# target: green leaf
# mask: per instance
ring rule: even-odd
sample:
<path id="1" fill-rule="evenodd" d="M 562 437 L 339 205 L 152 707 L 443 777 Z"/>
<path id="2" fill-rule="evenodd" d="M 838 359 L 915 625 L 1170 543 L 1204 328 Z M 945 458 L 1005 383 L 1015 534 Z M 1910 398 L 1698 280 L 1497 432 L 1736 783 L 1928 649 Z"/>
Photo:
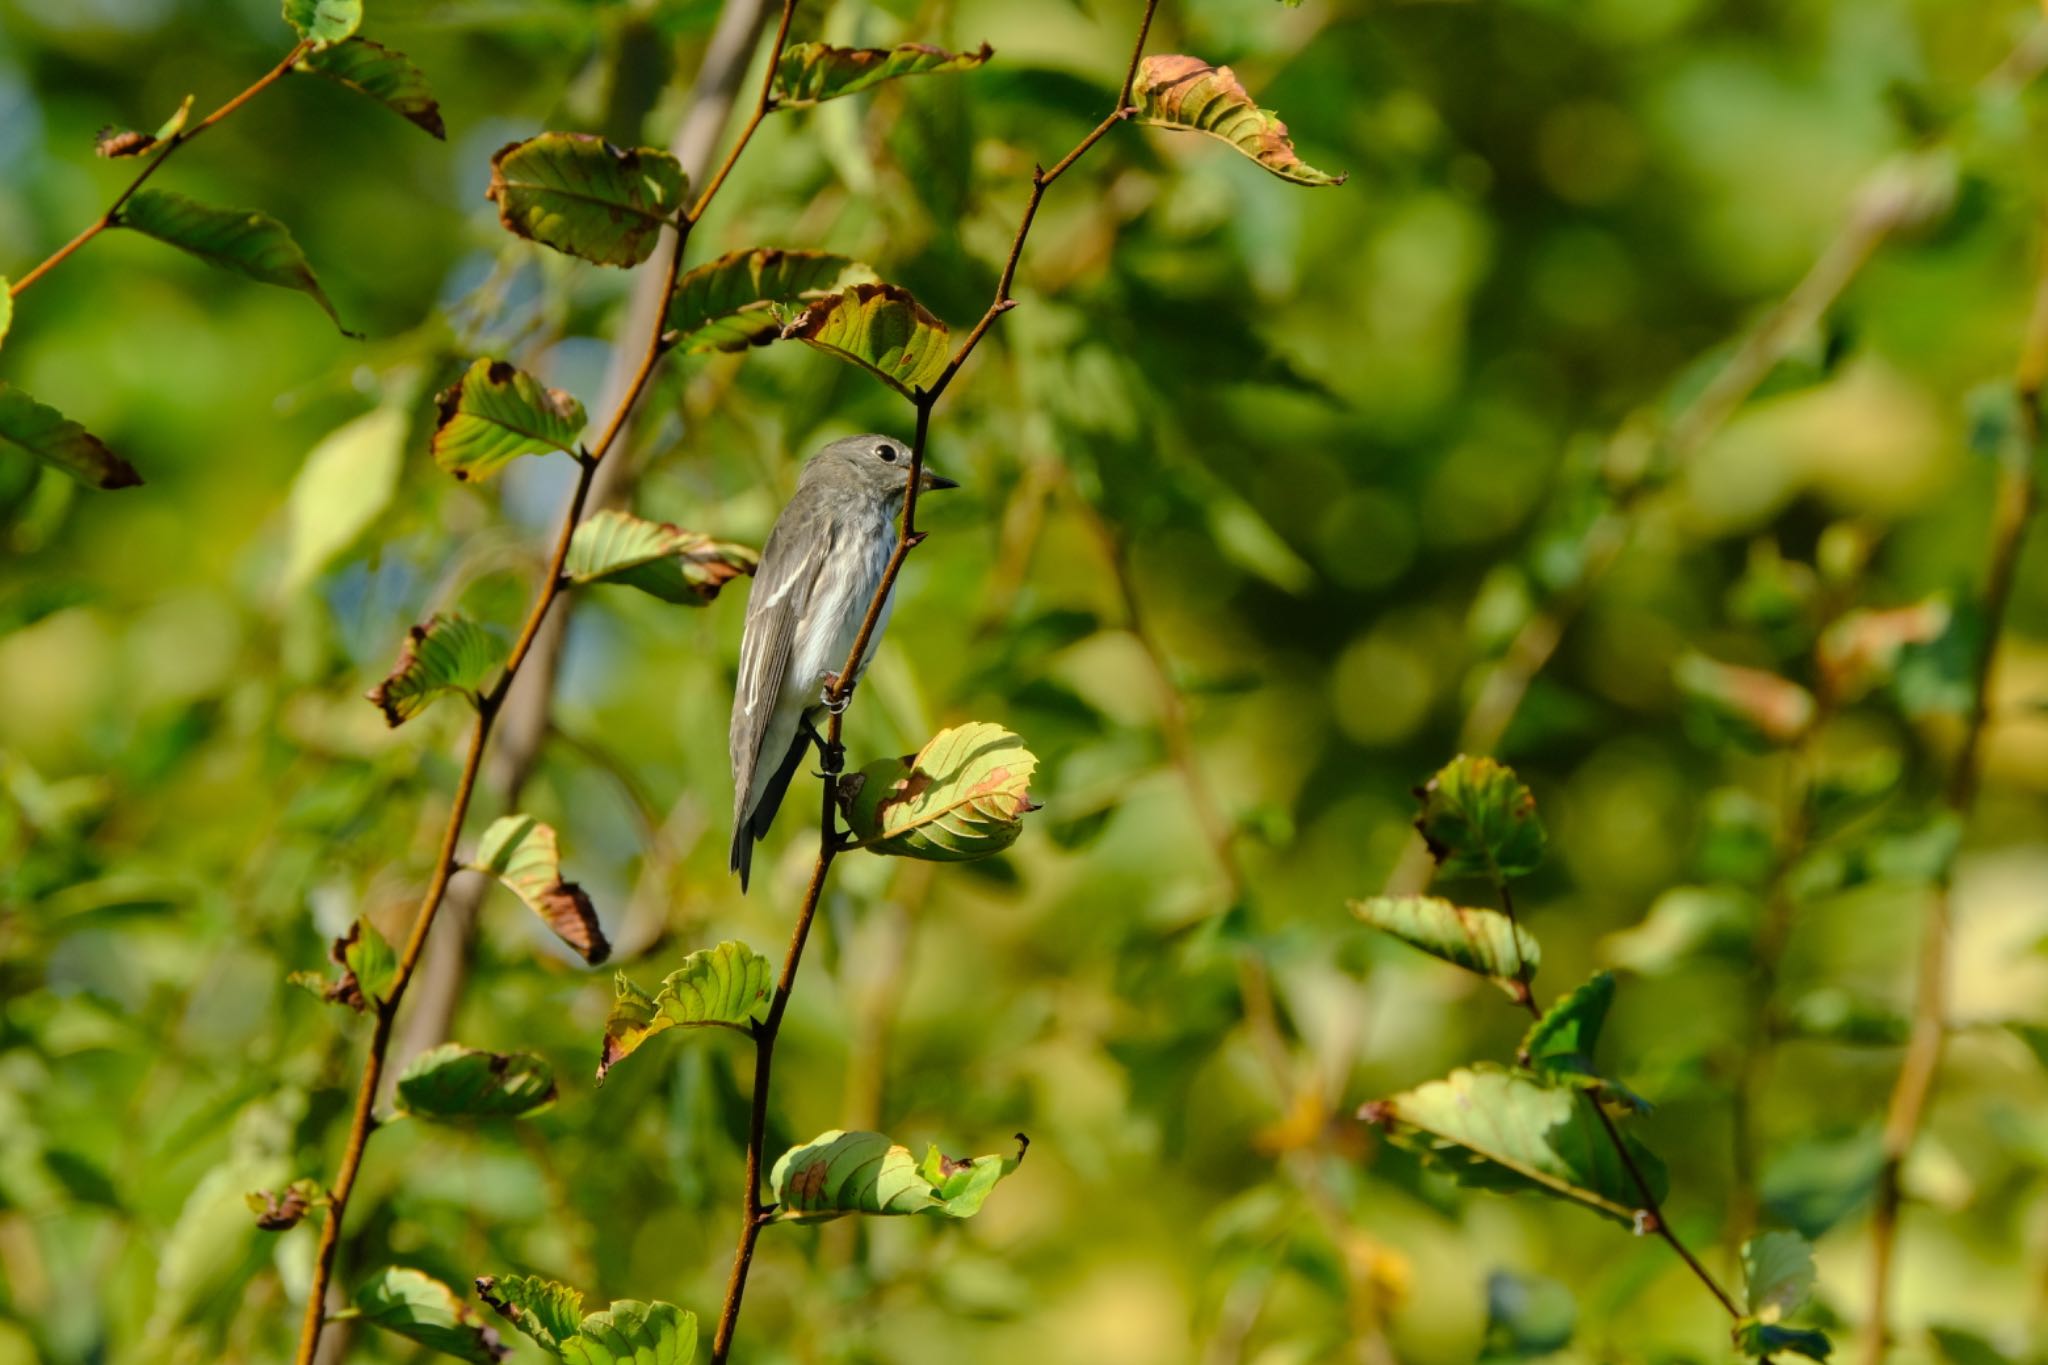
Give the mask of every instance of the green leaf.
<path id="1" fill-rule="evenodd" d="M 861 845 L 876 853 L 943 862 L 965 861 L 989 856 L 1013 844 L 1021 832 L 1023 815 L 1038 808 L 1029 798 L 1029 784 L 1038 761 L 1017 736 L 995 724 L 977 722 L 941 731 L 916 755 L 872 763 L 841 781 L 838 797 L 851 831 Z"/>
<path id="2" fill-rule="evenodd" d="M 704 606 L 715 599 L 723 586 L 733 578 L 752 573 L 759 562 L 755 551 L 665 523 L 646 520 L 622 511 L 609 509 L 594 513 L 576 528 L 563 569 L 569 582 L 578 585 L 618 581 L 669 603 Z"/>
<path id="3" fill-rule="evenodd" d="M 945 1157 L 933 1146 L 921 1163 L 908 1150 L 881 1133 L 832 1130 L 784 1154 L 772 1167 L 771 1193 L 779 1220 L 819 1223 L 850 1213 L 966 1218 L 977 1212 L 994 1185 L 1018 1167 L 1030 1143 L 1019 1133 L 1016 1155 L 989 1155 L 963 1160 Z"/>
<path id="4" fill-rule="evenodd" d="M 4 275 L 0 275 L 0 344 L 3 344 L 10 328 L 13 312 L 13 306 L 9 280 Z"/>
<path id="5" fill-rule="evenodd" d="M 396 406 L 383 406 L 357 417 L 329 434 L 307 456 L 293 482 L 287 501 L 287 549 L 280 590 L 287 597 L 299 591 L 364 534 L 387 509 L 399 483 L 408 425 L 406 413 Z"/>
<path id="6" fill-rule="evenodd" d="M 498 1054 L 448 1042 L 415 1057 L 397 1081 L 398 1106 L 407 1114 L 434 1121 L 517 1117 L 554 1102 L 556 1090 L 551 1067 L 540 1057 L 526 1053 Z"/>
<path id="7" fill-rule="evenodd" d="M 481 1276 L 474 1281 L 478 1294 L 490 1307 L 551 1353 L 560 1356 L 560 1343 L 576 1334 L 582 1315 L 583 1294 L 574 1288 L 535 1276 L 508 1275 L 499 1277 Z"/>
<path id="8" fill-rule="evenodd" d="M 722 1026 L 744 1031 L 750 1024 L 765 1019 L 774 994 L 774 965 L 742 943 L 727 940 L 712 948 L 692 952 L 678 969 L 667 976 L 658 992 L 650 998 L 621 972 L 615 978 L 615 1004 L 606 1022 L 597 1079 L 601 1085 L 609 1069 L 651 1037 L 674 1027 Z"/>
<path id="9" fill-rule="evenodd" d="M 1530 977 L 1541 963 L 1540 945 L 1534 936 L 1497 911 L 1459 906 L 1443 898 L 1423 896 L 1382 897 L 1350 902 L 1351 911 L 1364 922 L 1442 960 L 1491 978 L 1518 999 L 1522 993 L 1516 977 Z"/>
<path id="10" fill-rule="evenodd" d="M 1323 173 L 1301 160 L 1289 139 L 1286 125 L 1273 112 L 1257 107 L 1229 66 L 1218 67 L 1186 55 L 1154 55 L 1143 59 L 1131 94 L 1138 122 L 1180 130 L 1201 132 L 1226 142 L 1280 178 L 1305 186 L 1339 186 L 1349 177 Z"/>
<path id="11" fill-rule="evenodd" d="M 1762 670 L 1723 663 L 1696 652 L 1686 652 L 1674 664 L 1673 679 L 1681 693 L 1715 717 L 1732 725 L 1737 738 L 1772 746 L 1787 746 L 1803 736 L 1817 712 L 1812 694 L 1796 683 Z"/>
<path id="12" fill-rule="evenodd" d="M 0 442 L 15 445 L 40 460 L 60 468 L 89 486 L 107 490 L 141 485 L 140 473 L 84 428 L 20 390 L 0 380 Z"/>
<path id="13" fill-rule="evenodd" d="M 471 868 L 495 877 L 521 898 L 559 937 L 593 965 L 604 961 L 611 951 L 588 895 L 578 885 L 562 880 L 556 832 L 552 827 L 525 815 L 507 815 L 493 822 L 482 836 Z"/>
<path id="14" fill-rule="evenodd" d="M 296 70 L 319 75 L 370 97 L 436 138 L 445 141 L 446 132 L 440 109 L 421 71 L 404 54 L 362 37 L 351 37 L 330 47 L 315 49 L 294 65 Z"/>
<path id="15" fill-rule="evenodd" d="M 492 1365 L 511 1354 L 496 1332 L 447 1285 L 418 1270 L 404 1267 L 390 1267 L 373 1276 L 356 1291 L 355 1307 L 364 1320 L 438 1352 L 480 1365 Z"/>
<path id="16" fill-rule="evenodd" d="M 485 681 L 506 658 L 507 648 L 495 633 L 466 617 L 436 615 L 423 625 L 414 625 L 391 673 L 366 694 L 367 699 L 380 708 L 392 728 L 417 715 L 442 693 L 460 693 L 477 703 Z"/>
<path id="17" fill-rule="evenodd" d="M 1741 1256 L 1747 1312 L 1764 1322 L 1777 1322 L 1797 1312 L 1809 1300 L 1816 1280 L 1811 1247 L 1805 1238 L 1793 1231 L 1775 1230 L 1755 1236 L 1742 1243 Z"/>
<path id="18" fill-rule="evenodd" d="M 690 1365 L 695 1356 L 698 1332 L 695 1316 L 670 1303 L 625 1300 L 613 1302 L 607 1310 L 586 1316 L 575 1335 L 562 1343 L 562 1359 L 570 1365 Z"/>
<path id="19" fill-rule="evenodd" d="M 1542 863 L 1547 840 L 1531 793 L 1511 769 L 1489 758 L 1460 755 L 1434 775 L 1417 793 L 1423 808 L 1415 824 L 1439 865 L 1439 876 L 1479 876 L 1498 882 L 1528 874 Z"/>
<path id="20" fill-rule="evenodd" d="M 1546 1085 L 1525 1074 L 1483 1064 L 1361 1108 L 1360 1118 L 1386 1127 L 1389 1139 L 1450 1173 L 1460 1184 L 1499 1191 L 1533 1190 L 1573 1202 L 1632 1226 L 1643 1199 L 1592 1107 L 1595 1102 L 1577 1090 Z M 1623 1137 L 1656 1198 L 1663 1197 L 1664 1168 L 1646 1149 Z"/>
<path id="21" fill-rule="evenodd" d="M 114 159 L 140 156 L 180 133 L 188 120 L 195 97 L 188 94 L 174 113 L 152 135 L 129 129 L 101 128 L 95 139 L 95 154 L 103 158 Z"/>
<path id="22" fill-rule="evenodd" d="M 688 183 L 679 162 L 668 153 L 653 148 L 623 149 L 593 135 L 550 132 L 506 146 L 493 156 L 488 198 L 498 204 L 502 224 L 516 235 L 598 264 L 625 267 L 638 265 L 652 253 L 664 224 L 674 221 L 685 203 Z"/>
<path id="23" fill-rule="evenodd" d="M 681 350 L 737 352 L 773 341 L 783 326 L 783 308 L 812 300 L 847 284 L 873 280 L 871 269 L 846 257 L 827 253 L 758 248 L 733 252 L 686 272 L 679 280 L 667 314 L 668 339 Z"/>
<path id="24" fill-rule="evenodd" d="M 308 978 L 300 982 L 329 1002 L 344 1004 L 361 1013 L 388 999 L 396 971 L 396 956 L 389 943 L 366 917 L 359 917 L 342 936 L 333 940 L 329 948 L 329 960 L 342 970 L 335 980 L 328 982 L 312 973 L 298 974 Z"/>
<path id="25" fill-rule="evenodd" d="M 566 391 L 548 388 L 509 363 L 482 357 L 473 362 L 460 381 L 436 396 L 437 419 L 430 449 L 439 466 L 461 480 L 488 478 L 510 461 L 524 455 L 559 451 L 573 455 L 587 418 L 582 404 Z"/>
<path id="26" fill-rule="evenodd" d="M 778 106 L 787 108 L 804 107 L 859 92 L 898 77 L 965 70 L 984 65 L 994 53 L 986 42 L 973 52 L 957 53 L 921 43 L 908 43 L 885 49 L 840 47 L 820 42 L 792 44 L 783 51 L 774 80 L 773 99 Z"/>
<path id="27" fill-rule="evenodd" d="M 1568 1288 L 1555 1280 L 1496 1270 L 1487 1279 L 1487 1325 L 1480 1358 L 1481 1365 L 1538 1358 L 1557 1353 L 1570 1343 L 1576 1326 L 1576 1304 Z"/>
<path id="28" fill-rule="evenodd" d="M 1604 1076 L 1596 1067 L 1594 1055 L 1599 1035 L 1614 995 L 1615 983 L 1611 972 L 1599 972 L 1568 995 L 1553 1003 L 1527 1032 L 1518 1052 L 1525 1065 L 1548 1080 L 1599 1090 L 1643 1113 L 1650 1108 L 1647 1102 Z"/>
<path id="29" fill-rule="evenodd" d="M 1791 1352 L 1818 1361 L 1826 1361 L 1832 1349 L 1832 1343 L 1823 1332 L 1811 1329 L 1796 1329 L 1765 1323 L 1746 1317 L 1739 1321 L 1734 1332 L 1735 1344 L 1745 1355 L 1761 1358 L 1782 1352 Z"/>
<path id="30" fill-rule="evenodd" d="M 263 283 L 307 293 L 340 328 L 338 314 L 318 282 L 305 255 L 284 225 L 264 214 L 252 211 L 210 207 L 169 191 L 146 188 L 132 195 L 120 211 L 118 225 L 157 239 L 211 264 Z"/>
<path id="31" fill-rule="evenodd" d="M 947 325 L 925 310 L 905 289 L 887 283 L 862 283 L 818 299 L 781 330 L 782 338 L 799 340 L 869 371 L 909 398 L 930 386 L 944 370 L 951 354 Z"/>

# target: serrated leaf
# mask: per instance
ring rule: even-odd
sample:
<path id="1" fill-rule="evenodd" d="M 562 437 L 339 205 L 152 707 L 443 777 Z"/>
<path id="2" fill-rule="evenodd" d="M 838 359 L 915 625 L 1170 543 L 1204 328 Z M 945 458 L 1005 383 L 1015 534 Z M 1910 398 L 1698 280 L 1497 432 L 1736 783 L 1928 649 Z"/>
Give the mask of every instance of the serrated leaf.
<path id="1" fill-rule="evenodd" d="M 773 998 L 775 970 L 771 962 L 737 941 L 725 941 L 715 947 L 692 952 L 651 998 L 620 972 L 615 979 L 615 1003 L 606 1025 L 596 1077 L 601 1084 L 610 1069 L 651 1037 L 674 1027 L 722 1026 L 744 1031 L 750 1024 L 765 1019 Z"/>
<path id="2" fill-rule="evenodd" d="M 609 508 L 593 514 L 575 529 L 563 571 L 569 582 L 579 586 L 602 582 L 619 582 L 668 602 L 687 605 L 708 605 L 730 579 L 752 573 L 758 564 L 757 552 L 669 524 L 651 521 Z"/>
<path id="3" fill-rule="evenodd" d="M 1505 914 L 1487 909 L 1460 906 L 1443 898 L 1424 896 L 1379 897 L 1349 903 L 1352 912 L 1367 924 L 1447 962 L 1493 979 L 1512 995 L 1521 997 L 1516 976 L 1531 977 L 1541 963 L 1540 945 L 1533 935 L 1511 922 Z"/>
<path id="4" fill-rule="evenodd" d="M 1462 1185 L 1502 1191 L 1534 1190 L 1571 1202 L 1632 1225 L 1642 1197 L 1592 1108 L 1594 1101 L 1577 1090 L 1546 1085 L 1525 1074 L 1483 1064 L 1364 1107 L 1359 1113 L 1366 1121 L 1385 1126 L 1389 1139 L 1451 1174 Z M 1634 1159 L 1660 1201 L 1664 1195 L 1664 1171 L 1654 1156 L 1624 1135 Z"/>
<path id="5" fill-rule="evenodd" d="M 878 761 L 841 781 L 839 796 L 851 832 L 863 847 L 880 854 L 944 862 L 965 861 L 989 856 L 1013 844 L 1021 832 L 1023 815 L 1037 808 L 1028 795 L 1037 760 L 1017 736 L 995 724 L 978 722 L 941 731 L 917 755 Z"/>
<path id="6" fill-rule="evenodd" d="M 296 70 L 319 75 L 370 97 L 438 139 L 445 140 L 446 131 L 439 106 L 427 84 L 424 74 L 402 53 L 365 38 L 352 37 L 328 47 L 315 49 L 294 65 Z"/>
<path id="7" fill-rule="evenodd" d="M 1440 877 L 1477 876 L 1499 881 L 1526 875 L 1540 865 L 1548 842 L 1531 793 L 1510 768 L 1490 758 L 1460 755 L 1440 770 L 1416 793 L 1423 806 L 1415 824 L 1438 864 Z"/>
<path id="8" fill-rule="evenodd" d="M 1550 1006 L 1526 1033 L 1518 1053 L 1530 1069 L 1551 1081 L 1598 1089 L 1642 1113 L 1649 1109 L 1647 1102 L 1600 1073 L 1593 1059 L 1599 1036 L 1614 995 L 1615 983 L 1612 974 L 1602 971 Z"/>
<path id="9" fill-rule="evenodd" d="M 559 1356 L 561 1342 L 575 1335 L 582 1317 L 583 1294 L 572 1287 L 533 1275 L 477 1276 L 474 1285 L 483 1301 L 549 1352 Z"/>
<path id="10" fill-rule="evenodd" d="M 695 1316 L 667 1302 L 614 1301 L 606 1310 L 584 1317 L 575 1335 L 562 1342 L 562 1359 L 570 1365 L 690 1365 L 695 1358 L 698 1330 Z"/>
<path id="11" fill-rule="evenodd" d="M 770 1189 L 779 1221 L 822 1222 L 851 1213 L 966 1218 L 977 1212 L 995 1184 L 1017 1168 L 1030 1144 L 1020 1133 L 1016 1155 L 990 1155 L 964 1160 L 947 1159 L 933 1146 L 921 1162 L 882 1133 L 832 1130 L 786 1153 L 773 1166 Z"/>
<path id="12" fill-rule="evenodd" d="M 414 625 L 391 673 L 365 694 L 384 714 L 388 724 L 394 728 L 419 713 L 443 693 L 459 693 L 477 702 L 485 681 L 506 658 L 507 648 L 494 632 L 464 616 L 435 616 L 423 625 Z"/>
<path id="13" fill-rule="evenodd" d="M 603 962 L 611 952 L 589 897 L 578 885 L 562 880 L 556 830 L 527 815 L 508 815 L 495 820 L 480 839 L 476 856 L 468 866 L 495 877 L 521 898 L 559 937 L 593 965 Z"/>
<path id="14" fill-rule="evenodd" d="M 776 105 L 787 108 L 804 107 L 863 91 L 893 78 L 965 70 L 986 64 L 994 50 L 985 42 L 976 51 L 957 53 L 926 44 L 907 43 L 888 48 L 849 48 L 818 42 L 788 45 L 779 60 L 772 94 Z"/>
<path id="15" fill-rule="evenodd" d="M 416 1269 L 393 1267 L 380 1271 L 358 1289 L 353 1302 L 362 1319 L 440 1353 L 480 1365 L 493 1365 L 511 1354 L 494 1330 L 446 1284 Z"/>
<path id="16" fill-rule="evenodd" d="M 567 391 L 548 388 L 511 364 L 485 357 L 474 361 L 461 379 L 436 396 L 436 425 L 429 448 L 439 466 L 460 480 L 487 479 L 515 457 L 556 451 L 573 454 L 587 418 L 583 405 Z"/>
<path id="17" fill-rule="evenodd" d="M 557 1094 L 551 1067 L 540 1057 L 526 1053 L 499 1054 L 448 1042 L 414 1057 L 397 1082 L 399 1108 L 414 1116 L 437 1121 L 519 1117 L 553 1102 Z"/>
<path id="18" fill-rule="evenodd" d="M 56 466 L 86 485 L 106 490 L 137 486 L 143 482 L 138 472 L 86 429 L 19 389 L 0 380 L 0 442 L 15 445 L 41 461 Z"/>
<path id="19" fill-rule="evenodd" d="M 1817 710 L 1811 693 L 1797 684 L 1767 671 L 1719 662 L 1697 652 L 1686 652 L 1673 666 L 1673 680 L 1682 694 L 1713 715 L 1732 724 L 1740 737 L 1774 746 L 1786 746 L 1801 738 L 1813 721 Z"/>
<path id="20" fill-rule="evenodd" d="M 669 153 L 652 148 L 624 149 L 593 135 L 550 132 L 506 146 L 493 156 L 488 198 L 498 204 L 502 224 L 516 235 L 598 264 L 625 267 L 638 265 L 651 254 L 664 224 L 674 221 L 685 202 L 688 183 L 679 162 Z"/>
<path id="21" fill-rule="evenodd" d="M 846 257 L 828 253 L 759 248 L 733 252 L 686 272 L 679 280 L 666 317 L 673 343 L 681 350 L 737 352 L 773 341 L 783 326 L 782 309 L 812 300 L 850 283 L 873 281 L 871 269 Z"/>
<path id="22" fill-rule="evenodd" d="M 1324 173 L 1301 160 L 1289 138 L 1286 126 L 1275 113 L 1257 107 L 1229 66 L 1216 67 L 1191 56 L 1161 54 L 1143 59 L 1131 94 L 1138 122 L 1179 130 L 1200 132 L 1224 141 L 1280 178 L 1305 186 L 1339 186 L 1349 177 Z"/>
<path id="23" fill-rule="evenodd" d="M 1817 1361 L 1826 1361 L 1832 1350 L 1832 1343 L 1823 1332 L 1812 1329 L 1798 1329 L 1760 1322 L 1752 1318 L 1742 1318 L 1733 1332 L 1735 1344 L 1745 1355 L 1762 1358 L 1771 1356 L 1775 1353 L 1790 1352 Z"/>
<path id="24" fill-rule="evenodd" d="M 288 596 L 297 592 L 363 535 L 388 507 L 399 481 L 408 426 L 406 413 L 396 406 L 384 406 L 357 417 L 329 434 L 308 454 L 292 484 L 287 503 L 287 548 L 280 590 Z"/>
<path id="25" fill-rule="evenodd" d="M 256 211 L 210 207 L 167 190 L 145 189 L 133 194 L 119 212 L 118 225 L 171 245 L 217 267 L 263 283 L 306 293 L 340 327 L 338 315 L 314 274 L 306 257 L 283 223 Z"/>
<path id="26" fill-rule="evenodd" d="M 905 289 L 886 283 L 862 283 L 815 300 L 780 332 L 783 338 L 799 340 L 869 371 L 909 398 L 933 383 L 944 369 L 951 353 L 947 325 L 927 311 Z"/>
<path id="27" fill-rule="evenodd" d="M 1804 1237 L 1790 1230 L 1773 1230 L 1747 1239 L 1740 1249 L 1745 1288 L 1745 1302 L 1748 1312 L 1764 1323 L 1779 1322 L 1798 1311 L 1809 1299 L 1816 1279 L 1811 1247 Z"/>

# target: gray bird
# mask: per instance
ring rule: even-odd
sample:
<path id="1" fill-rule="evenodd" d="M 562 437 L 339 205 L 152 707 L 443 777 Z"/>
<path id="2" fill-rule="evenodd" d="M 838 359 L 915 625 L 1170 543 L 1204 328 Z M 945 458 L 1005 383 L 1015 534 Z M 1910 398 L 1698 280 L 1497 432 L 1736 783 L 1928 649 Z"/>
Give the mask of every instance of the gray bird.
<path id="1" fill-rule="evenodd" d="M 864 434 L 831 442 L 805 464 L 793 496 L 773 526 L 755 572 L 747 606 L 729 738 L 735 797 L 731 866 L 746 890 L 754 843 L 764 838 L 809 742 L 809 729 L 824 712 L 823 682 L 844 665 L 896 543 L 910 460 L 909 446 L 891 437 Z M 893 607 L 893 586 L 855 673 L 856 682 L 872 658 Z M 928 466 L 922 469 L 920 491 L 956 488 L 956 482 L 934 475 Z"/>

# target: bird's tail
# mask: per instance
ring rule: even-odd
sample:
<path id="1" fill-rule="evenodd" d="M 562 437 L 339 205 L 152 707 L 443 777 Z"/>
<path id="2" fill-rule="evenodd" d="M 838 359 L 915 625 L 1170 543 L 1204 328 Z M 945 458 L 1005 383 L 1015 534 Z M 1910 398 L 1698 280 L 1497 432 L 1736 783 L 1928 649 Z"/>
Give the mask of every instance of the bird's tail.
<path id="1" fill-rule="evenodd" d="M 765 837 L 798 767 L 811 742 L 808 728 L 800 727 L 790 743 L 788 750 L 776 768 L 761 785 L 750 811 L 744 811 L 736 817 L 730 859 L 731 870 L 739 875 L 743 894 L 747 888 L 754 842 Z"/>

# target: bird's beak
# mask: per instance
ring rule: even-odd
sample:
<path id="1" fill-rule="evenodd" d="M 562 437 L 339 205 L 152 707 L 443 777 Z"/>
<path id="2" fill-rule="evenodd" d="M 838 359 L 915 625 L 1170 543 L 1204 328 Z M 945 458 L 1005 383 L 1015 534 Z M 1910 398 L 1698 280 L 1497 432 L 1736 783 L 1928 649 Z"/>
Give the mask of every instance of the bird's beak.
<path id="1" fill-rule="evenodd" d="M 925 492 L 955 489 L 960 486 L 957 481 L 937 475 L 927 466 L 921 470 L 920 490 Z"/>

